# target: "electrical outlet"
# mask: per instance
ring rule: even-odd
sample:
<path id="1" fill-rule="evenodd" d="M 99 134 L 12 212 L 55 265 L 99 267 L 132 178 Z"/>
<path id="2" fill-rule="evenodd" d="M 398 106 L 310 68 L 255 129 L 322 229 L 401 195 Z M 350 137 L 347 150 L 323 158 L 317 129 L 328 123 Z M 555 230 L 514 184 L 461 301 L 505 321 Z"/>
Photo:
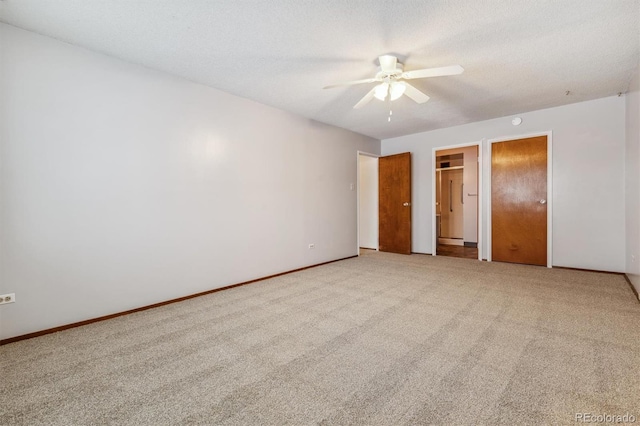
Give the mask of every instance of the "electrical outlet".
<path id="1" fill-rule="evenodd" d="M 637 255 L 633 254 L 632 253 L 631 258 L 632 263 L 635 263 L 636 261 L 636 256 Z"/>
<path id="2" fill-rule="evenodd" d="M 310 249 L 314 249 L 315 248 L 315 244 L 311 243 L 308 245 L 309 250 Z"/>
<path id="3" fill-rule="evenodd" d="M 15 293 L 10 293 L 8 294 L 0 295 L 0 305 L 3 304 L 14 303 L 15 301 Z"/>

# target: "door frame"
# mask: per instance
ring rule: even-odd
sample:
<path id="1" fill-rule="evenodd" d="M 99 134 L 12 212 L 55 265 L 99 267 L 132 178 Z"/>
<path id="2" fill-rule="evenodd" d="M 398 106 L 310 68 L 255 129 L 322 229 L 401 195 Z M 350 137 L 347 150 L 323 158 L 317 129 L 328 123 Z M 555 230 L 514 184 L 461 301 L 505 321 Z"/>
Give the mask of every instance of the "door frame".
<path id="1" fill-rule="evenodd" d="M 436 210 L 435 206 L 436 200 L 436 184 L 435 180 L 436 162 L 436 152 L 443 150 L 462 148 L 473 146 L 477 146 L 478 154 L 478 179 L 477 183 L 478 193 L 477 219 L 478 239 L 478 260 L 483 260 L 483 234 L 482 230 L 483 208 L 483 145 L 482 140 L 478 141 L 453 145 L 434 147 L 432 149 L 431 169 L 432 173 L 431 179 L 432 179 L 431 215 L 432 223 L 432 256 L 436 256 L 437 248 L 436 219 Z"/>
<path id="2" fill-rule="evenodd" d="M 356 182 L 356 202 L 357 206 L 356 211 L 356 232 L 357 236 L 356 241 L 356 252 L 357 256 L 360 256 L 360 187 L 361 183 L 360 178 L 360 155 L 364 156 L 378 159 L 382 156 L 380 155 L 358 150 L 356 154 L 356 175 L 357 173 Z M 379 234 L 377 244 L 376 251 L 379 251 Z"/>
<path id="3" fill-rule="evenodd" d="M 547 192 L 546 196 L 547 204 L 547 267 L 551 269 L 553 261 L 553 227 L 552 214 L 553 210 L 552 185 L 553 184 L 552 177 L 553 174 L 552 165 L 553 150 L 552 131 L 541 132 L 519 135 L 515 135 L 489 139 L 486 141 L 488 149 L 487 174 L 487 261 L 492 262 L 492 216 L 491 193 L 491 173 L 492 143 L 501 142 L 543 136 L 547 136 Z"/>

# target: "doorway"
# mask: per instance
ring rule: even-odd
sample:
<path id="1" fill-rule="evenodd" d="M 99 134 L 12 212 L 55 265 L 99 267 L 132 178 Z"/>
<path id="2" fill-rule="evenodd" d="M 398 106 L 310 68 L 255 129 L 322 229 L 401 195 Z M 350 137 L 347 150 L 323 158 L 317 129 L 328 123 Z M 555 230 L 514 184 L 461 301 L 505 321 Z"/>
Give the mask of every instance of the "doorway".
<path id="1" fill-rule="evenodd" d="M 481 170 L 479 166 L 481 154 L 480 147 L 480 142 L 433 149 L 433 215 L 432 219 L 433 229 L 433 255 L 458 257 L 482 260 L 481 251 L 479 225 L 481 221 L 480 205 L 481 201 Z"/>
<path id="2" fill-rule="evenodd" d="M 356 253 L 369 249 L 411 255 L 411 153 L 403 153 L 381 157 L 374 154 L 357 151 L 357 242 Z"/>
<path id="3" fill-rule="evenodd" d="M 358 161 L 357 165 L 358 173 L 358 181 L 357 195 L 358 203 L 357 207 L 358 229 L 358 240 L 357 249 L 359 254 L 361 249 L 378 250 L 379 242 L 379 236 L 378 232 L 379 222 L 378 191 L 378 155 L 362 152 L 358 152 Z"/>

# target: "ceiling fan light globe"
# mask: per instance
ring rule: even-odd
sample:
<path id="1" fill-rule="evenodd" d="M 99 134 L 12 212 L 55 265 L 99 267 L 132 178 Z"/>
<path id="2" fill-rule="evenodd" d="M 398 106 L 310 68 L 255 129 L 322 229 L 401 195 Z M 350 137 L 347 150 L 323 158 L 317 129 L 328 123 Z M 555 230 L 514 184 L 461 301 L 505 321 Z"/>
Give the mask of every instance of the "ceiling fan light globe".
<path id="1" fill-rule="evenodd" d="M 379 85 L 375 88 L 374 97 L 375 97 L 380 100 L 383 101 L 385 100 L 389 91 L 389 83 L 386 83 L 386 82 Z"/>
<path id="2" fill-rule="evenodd" d="M 401 97 L 404 93 L 406 89 L 406 87 L 405 83 L 401 82 L 395 82 L 393 83 L 392 83 L 389 91 L 390 93 L 390 100 L 392 101 L 396 100 Z"/>

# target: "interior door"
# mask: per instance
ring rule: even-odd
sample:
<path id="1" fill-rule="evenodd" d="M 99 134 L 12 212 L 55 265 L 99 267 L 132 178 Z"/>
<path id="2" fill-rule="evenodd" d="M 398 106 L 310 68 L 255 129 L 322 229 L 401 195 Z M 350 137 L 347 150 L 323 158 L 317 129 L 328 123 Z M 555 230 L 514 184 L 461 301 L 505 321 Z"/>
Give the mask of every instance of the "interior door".
<path id="1" fill-rule="evenodd" d="M 395 155 L 380 157 L 378 165 L 379 173 L 379 251 L 407 254 L 411 254 L 411 153 L 402 153 Z"/>
<path id="2" fill-rule="evenodd" d="M 463 181 L 463 169 L 456 169 L 452 170 L 441 170 L 441 237 L 453 239 L 463 239 L 464 234 L 463 191 L 462 193 Z"/>
<path id="3" fill-rule="evenodd" d="M 547 136 L 537 137 L 494 143 L 491 148 L 491 198 L 492 260 L 546 266 L 547 259 Z"/>

